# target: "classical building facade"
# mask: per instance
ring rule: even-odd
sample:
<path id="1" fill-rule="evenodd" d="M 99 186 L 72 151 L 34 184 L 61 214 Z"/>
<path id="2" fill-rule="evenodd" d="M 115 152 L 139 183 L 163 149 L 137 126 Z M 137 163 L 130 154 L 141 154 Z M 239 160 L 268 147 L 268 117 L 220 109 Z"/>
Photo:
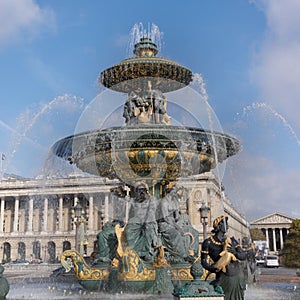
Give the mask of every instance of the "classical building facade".
<path id="1" fill-rule="evenodd" d="M 76 219 L 74 207 L 79 203 L 82 208 L 82 215 L 85 222 L 84 251 L 88 256 L 97 248 L 97 234 L 105 223 L 115 218 L 116 210 L 119 206 L 113 190 L 121 184 L 115 181 L 107 181 L 98 177 L 83 177 L 77 174 L 71 174 L 68 178 L 26 179 L 10 177 L 2 180 L 0 187 L 0 257 L 3 261 L 11 260 L 41 260 L 51 263 L 57 261 L 64 250 L 75 248 L 76 234 Z M 219 185 L 213 173 L 208 172 L 188 180 L 182 180 L 178 183 L 186 188 L 188 197 L 181 200 L 181 210 L 188 213 L 192 224 L 200 232 L 200 241 L 203 241 L 203 228 L 199 209 L 203 202 L 209 209 L 206 229 L 210 232 L 213 220 L 220 215 L 227 215 L 229 219 L 229 234 L 240 240 L 244 237 L 249 237 L 249 225 L 244 217 L 234 208 L 226 197 L 220 193 Z"/>
<path id="2" fill-rule="evenodd" d="M 254 221 L 250 224 L 251 228 L 261 229 L 266 238 L 267 245 L 270 252 L 277 252 L 283 249 L 284 244 L 286 237 L 289 232 L 289 229 L 294 218 L 289 217 L 285 215 L 278 213 L 274 213 L 261 218 Z"/>

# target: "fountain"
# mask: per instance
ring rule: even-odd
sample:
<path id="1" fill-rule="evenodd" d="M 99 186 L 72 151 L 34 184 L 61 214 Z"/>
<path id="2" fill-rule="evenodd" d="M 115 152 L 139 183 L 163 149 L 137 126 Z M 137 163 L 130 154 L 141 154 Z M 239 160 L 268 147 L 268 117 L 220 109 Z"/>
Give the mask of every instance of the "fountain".
<path id="1" fill-rule="evenodd" d="M 115 191 L 120 204 L 114 215 L 114 219 L 106 223 L 98 236 L 98 249 L 93 258 L 92 264 L 88 264 L 77 250 L 66 250 L 61 257 L 61 263 L 68 271 L 73 265 L 77 281 L 86 289 L 115 293 L 132 293 L 167 294 L 172 293 L 174 286 L 183 296 L 186 285 L 194 287 L 193 293 L 197 293 L 197 284 L 203 287 L 199 275 L 202 271 L 199 262 L 199 234 L 190 224 L 188 215 L 179 215 L 178 199 L 185 193 L 185 189 L 179 184 L 179 180 L 209 171 L 240 150 L 240 142 L 230 135 L 201 128 L 173 124 L 173 117 L 168 114 L 168 101 L 165 94 L 182 89 L 192 83 L 193 75 L 189 69 L 168 59 L 157 56 L 158 48 L 149 34 L 143 33 L 134 45 L 134 57 L 128 58 L 100 73 L 99 81 L 104 87 L 127 96 L 123 108 L 124 125 L 92 130 L 64 138 L 55 143 L 51 149 L 52 153 L 87 173 L 118 181 Z M 210 289 L 209 296 L 215 299 L 223 299 L 222 291 Z M 208 296 L 206 292 L 199 297 Z"/>

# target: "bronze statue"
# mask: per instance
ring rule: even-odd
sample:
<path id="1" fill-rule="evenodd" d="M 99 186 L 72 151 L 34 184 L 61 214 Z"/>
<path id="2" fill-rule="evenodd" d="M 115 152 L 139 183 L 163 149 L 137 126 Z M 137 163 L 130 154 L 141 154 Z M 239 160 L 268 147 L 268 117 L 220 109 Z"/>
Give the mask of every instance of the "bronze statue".
<path id="1" fill-rule="evenodd" d="M 127 246 L 135 250 L 138 255 L 144 260 L 153 262 L 155 257 L 155 253 L 157 252 L 155 247 L 158 245 L 157 237 L 158 235 L 156 217 L 156 208 L 157 206 L 155 198 L 149 195 L 149 189 L 146 183 L 141 182 L 136 185 L 136 196 L 130 208 L 128 224 L 126 226 L 125 230 L 125 234 Z"/>
<path id="2" fill-rule="evenodd" d="M 242 240 L 242 247 L 243 249 L 247 254 L 246 260 L 242 262 L 245 276 L 245 279 L 247 284 L 251 284 L 255 283 L 259 281 L 259 277 L 258 270 L 256 263 L 256 258 L 257 252 L 255 246 L 248 237 L 244 237 Z"/>
<path id="3" fill-rule="evenodd" d="M 157 213 L 158 225 L 158 230 L 161 235 L 162 243 L 166 248 L 166 254 L 168 259 L 171 263 L 175 263 L 187 261 L 190 256 L 197 256 L 198 252 L 199 242 L 198 231 L 193 228 L 187 215 L 181 214 L 180 210 L 179 199 L 182 195 L 183 189 L 182 187 L 174 187 L 169 190 L 167 195 L 161 200 Z"/>
<path id="4" fill-rule="evenodd" d="M 240 260 L 246 260 L 246 252 L 243 251 L 238 242 L 234 237 L 229 238 L 226 235 L 228 228 L 228 217 L 220 216 L 214 220 L 213 225 L 212 235 L 203 242 L 201 254 L 201 263 L 203 267 L 211 273 L 216 273 L 216 279 L 210 283 L 216 286 L 221 286 L 225 295 L 225 300 L 244 300 L 244 291 L 246 287 L 242 266 Z M 209 262 L 209 257 L 213 261 Z"/>

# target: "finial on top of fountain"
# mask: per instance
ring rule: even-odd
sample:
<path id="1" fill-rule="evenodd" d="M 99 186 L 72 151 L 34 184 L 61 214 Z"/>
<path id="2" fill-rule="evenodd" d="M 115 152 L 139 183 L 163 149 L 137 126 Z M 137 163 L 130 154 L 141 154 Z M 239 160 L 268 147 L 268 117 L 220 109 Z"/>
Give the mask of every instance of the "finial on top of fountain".
<path id="1" fill-rule="evenodd" d="M 134 49 L 133 52 L 136 56 L 141 57 L 151 57 L 155 56 L 158 52 L 158 50 L 157 45 L 147 36 L 145 36 L 140 39 L 140 42 L 139 42 L 134 45 Z"/>

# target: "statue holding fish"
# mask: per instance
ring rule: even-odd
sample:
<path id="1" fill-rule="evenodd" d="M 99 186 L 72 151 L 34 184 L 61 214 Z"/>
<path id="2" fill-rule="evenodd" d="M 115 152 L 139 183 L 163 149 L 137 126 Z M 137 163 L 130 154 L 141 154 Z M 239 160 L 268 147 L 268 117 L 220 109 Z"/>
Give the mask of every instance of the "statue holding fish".
<path id="1" fill-rule="evenodd" d="M 221 286 L 225 295 L 225 300 L 244 300 L 244 293 L 246 286 L 242 266 L 240 261 L 246 260 L 246 253 L 242 248 L 234 237 L 227 237 L 228 223 L 228 217 L 220 216 L 214 220 L 213 225 L 212 235 L 203 242 L 201 254 L 201 265 L 210 273 L 215 273 L 216 275 L 215 279 L 210 283 L 216 286 Z"/>

